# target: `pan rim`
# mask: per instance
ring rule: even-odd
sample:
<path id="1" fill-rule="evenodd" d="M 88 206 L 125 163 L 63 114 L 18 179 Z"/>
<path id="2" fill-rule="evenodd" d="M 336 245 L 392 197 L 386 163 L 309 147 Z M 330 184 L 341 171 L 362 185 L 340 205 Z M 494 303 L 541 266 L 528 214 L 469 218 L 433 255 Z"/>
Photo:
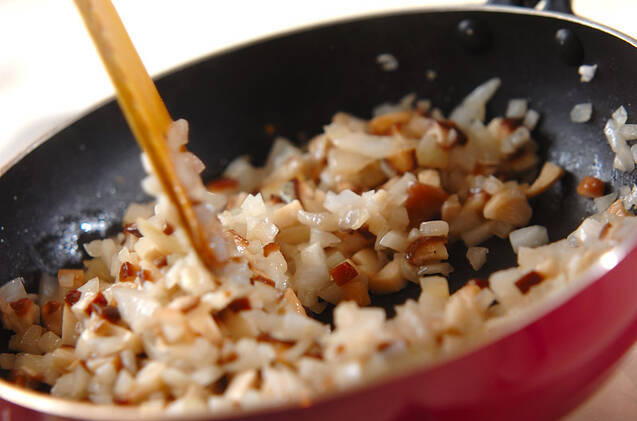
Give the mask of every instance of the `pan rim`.
<path id="1" fill-rule="evenodd" d="M 213 58 L 275 39 L 328 26 L 360 21 L 376 18 L 423 13 L 480 12 L 536 16 L 574 23 L 597 30 L 619 39 L 637 49 L 637 40 L 622 32 L 591 20 L 570 14 L 519 7 L 487 5 L 452 5 L 448 6 L 428 6 L 377 10 L 336 18 L 330 18 L 273 32 L 264 36 L 259 36 L 221 48 L 209 51 L 204 54 L 155 74 L 153 79 L 158 80 Z M 234 419 L 243 417 L 270 414 L 303 408 L 301 404 L 270 405 L 237 411 L 186 415 L 145 413 L 137 407 L 125 407 L 113 405 L 98 405 L 91 403 L 66 400 L 17 386 L 0 378 L 0 399 L 25 408 L 51 415 L 70 419 L 105 420 L 118 419 L 122 421 L 151 419 L 156 420 Z M 351 387 L 344 391 L 330 393 L 316 398 L 309 407 L 315 406 L 335 398 L 363 392 L 389 381 L 398 381 L 445 365 L 469 356 L 483 348 L 505 339 L 513 333 L 534 323 L 549 315 L 566 302 L 573 299 L 590 285 L 611 272 L 614 268 L 604 268 L 596 264 L 581 276 L 573 287 L 566 288 L 525 312 L 516 320 L 507 321 L 508 326 L 496 335 L 470 347 L 464 351 L 428 364 L 413 364 L 411 373 L 401 372 Z M 114 95 L 97 101 L 78 114 L 62 122 L 29 143 L 20 151 L 0 164 L 0 177 L 20 162 L 25 156 L 62 131 L 114 100 Z M 619 264 L 637 245 L 637 237 L 620 245 L 613 250 L 615 265 Z"/>

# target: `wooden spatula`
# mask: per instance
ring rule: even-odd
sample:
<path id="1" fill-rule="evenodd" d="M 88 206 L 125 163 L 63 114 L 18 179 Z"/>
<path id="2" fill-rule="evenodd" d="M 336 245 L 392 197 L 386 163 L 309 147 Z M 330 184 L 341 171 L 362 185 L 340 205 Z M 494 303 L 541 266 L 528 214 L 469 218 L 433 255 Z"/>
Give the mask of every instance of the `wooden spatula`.
<path id="1" fill-rule="evenodd" d="M 170 115 L 155 86 L 132 43 L 120 18 L 110 0 L 74 0 L 77 6 L 116 89 L 118 102 L 135 137 L 140 146 L 147 155 L 164 190 L 177 209 L 181 225 L 186 231 L 193 246 L 204 263 L 210 268 L 218 264 L 218 259 L 209 245 L 194 211 L 193 206 L 182 183 L 179 179 L 166 142 L 166 135 L 172 122 Z"/>

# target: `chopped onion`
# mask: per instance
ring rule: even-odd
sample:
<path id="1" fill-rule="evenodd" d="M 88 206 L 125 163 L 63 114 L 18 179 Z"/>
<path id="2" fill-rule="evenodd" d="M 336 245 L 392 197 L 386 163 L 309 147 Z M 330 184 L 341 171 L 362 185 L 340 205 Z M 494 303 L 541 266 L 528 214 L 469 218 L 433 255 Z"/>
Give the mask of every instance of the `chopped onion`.
<path id="1" fill-rule="evenodd" d="M 626 123 L 627 119 L 627 112 L 624 106 L 620 106 L 612 115 L 613 121 L 614 119 L 618 126 L 622 126 Z"/>
<path id="2" fill-rule="evenodd" d="M 535 225 L 526 227 L 513 231 L 508 235 L 513 249 L 516 255 L 521 247 L 537 247 L 548 243 L 549 241 L 547 229 L 543 226 Z"/>
<path id="3" fill-rule="evenodd" d="M 492 175 L 485 179 L 482 186 L 483 190 L 487 192 L 488 194 L 493 195 L 500 191 L 504 186 L 504 183 L 497 178 Z"/>
<path id="4" fill-rule="evenodd" d="M 591 103 L 581 103 L 575 105 L 572 109 L 570 113 L 570 117 L 571 121 L 578 123 L 583 123 L 589 121 L 592 115 L 593 107 Z"/>
<path id="5" fill-rule="evenodd" d="M 58 294 L 58 289 L 59 285 L 57 277 L 44 273 L 43 273 L 40 280 L 39 287 L 39 303 L 41 306 L 48 301 L 56 298 Z"/>
<path id="6" fill-rule="evenodd" d="M 616 200 L 618 195 L 617 192 L 612 192 L 608 194 L 594 199 L 594 203 L 598 212 L 603 212 Z"/>
<path id="7" fill-rule="evenodd" d="M 506 118 L 519 119 L 524 118 L 527 110 L 527 99 L 513 99 L 509 101 L 506 112 Z"/>
<path id="8" fill-rule="evenodd" d="M 24 280 L 21 276 L 8 282 L 0 288 L 0 298 L 4 299 L 7 302 L 11 302 L 28 297 L 24 287 Z"/>
<path id="9" fill-rule="evenodd" d="M 568 240 L 576 244 L 580 244 L 589 241 L 597 241 L 604 224 L 591 218 L 587 218 L 573 233 L 569 235 Z"/>
<path id="10" fill-rule="evenodd" d="M 439 220 L 437 221 L 426 221 L 421 223 L 419 230 L 423 236 L 447 236 L 449 231 L 449 224 L 445 221 Z"/>
<path id="11" fill-rule="evenodd" d="M 450 120 L 455 121 L 461 128 L 469 127 L 472 120 L 476 119 L 482 121 L 484 121 L 486 113 L 486 104 L 495 93 L 501 84 L 501 80 L 498 78 L 492 78 L 476 88 L 466 97 L 460 105 L 454 109 L 450 116 Z"/>
<path id="12" fill-rule="evenodd" d="M 436 263 L 429 264 L 422 266 L 418 269 L 418 275 L 420 276 L 437 274 L 441 274 L 447 277 L 454 270 L 453 266 L 446 262 Z"/>
<path id="13" fill-rule="evenodd" d="M 334 215 L 330 213 L 326 212 L 315 213 L 311 212 L 306 212 L 300 209 L 297 214 L 297 218 L 300 223 L 307 226 L 325 231 L 336 231 L 338 228 L 338 218 Z"/>
<path id="14" fill-rule="evenodd" d="M 637 185 L 633 185 L 633 189 L 629 191 L 624 194 L 622 194 L 622 200 L 624 207 L 626 210 L 630 210 L 632 207 L 637 206 Z"/>
<path id="15" fill-rule="evenodd" d="M 399 65 L 398 61 L 392 54 L 388 53 L 379 54 L 376 58 L 376 62 L 380 65 L 383 71 L 393 71 L 397 70 Z"/>
<path id="16" fill-rule="evenodd" d="M 611 148 L 616 154 L 614 162 L 614 167 L 622 171 L 632 171 L 635 166 L 635 162 L 632 157 L 632 154 L 625 140 L 619 131 L 617 123 L 614 119 L 609 119 L 604 128 L 604 133 Z"/>
<path id="17" fill-rule="evenodd" d="M 637 139 L 637 124 L 625 124 L 620 128 L 620 132 L 623 137 L 627 140 L 633 140 Z"/>
<path id="18" fill-rule="evenodd" d="M 508 154 L 513 153 L 530 140 L 530 133 L 528 129 L 524 126 L 520 126 L 510 135 L 506 138 L 504 140 L 501 145 L 501 152 Z"/>
<path id="19" fill-rule="evenodd" d="M 598 65 L 596 64 L 592 65 L 583 65 L 579 66 L 578 71 L 580 75 L 580 81 L 583 82 L 589 82 L 594 78 Z"/>
<path id="20" fill-rule="evenodd" d="M 159 302 L 150 296 L 144 291 L 124 286 L 117 285 L 111 289 L 113 296 L 117 302 L 117 306 L 123 320 L 129 324 L 135 331 L 140 332 L 146 322 L 151 319 L 161 306 Z"/>
<path id="21" fill-rule="evenodd" d="M 393 155 L 401 149 L 401 145 L 395 141 L 392 137 L 386 136 L 376 136 L 364 133 L 351 131 L 345 126 L 336 124 L 332 124 L 325 127 L 325 132 L 335 146 L 344 150 L 372 158 L 384 158 Z"/>
<path id="22" fill-rule="evenodd" d="M 401 232 L 392 230 L 388 232 L 384 235 L 378 240 L 378 246 L 391 249 L 396 251 L 401 252 L 405 251 L 407 244 L 407 237 Z"/>
<path id="23" fill-rule="evenodd" d="M 472 268 L 477 271 L 486 263 L 486 256 L 490 250 L 485 247 L 469 247 L 467 251 L 466 256 Z"/>
<path id="24" fill-rule="evenodd" d="M 540 118 L 540 114 L 536 110 L 530 109 L 526 112 L 526 114 L 523 121 L 523 125 L 527 127 L 530 131 L 534 129 L 536 126 Z"/>

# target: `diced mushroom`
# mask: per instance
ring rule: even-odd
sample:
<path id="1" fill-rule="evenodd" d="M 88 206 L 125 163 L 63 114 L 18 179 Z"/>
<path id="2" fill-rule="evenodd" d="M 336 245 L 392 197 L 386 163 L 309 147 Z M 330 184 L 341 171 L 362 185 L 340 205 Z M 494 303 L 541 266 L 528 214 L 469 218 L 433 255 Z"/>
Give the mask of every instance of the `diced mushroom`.
<path id="1" fill-rule="evenodd" d="M 373 275 L 382 269 L 382 265 L 376 253 L 373 249 L 369 248 L 365 248 L 355 253 L 351 258 L 354 263 L 355 263 L 359 270 L 366 274 L 368 277 Z"/>
<path id="2" fill-rule="evenodd" d="M 552 186 L 557 180 L 563 176 L 564 170 L 559 166 L 547 161 L 543 166 L 538 176 L 531 186 L 526 191 L 527 197 L 534 197 L 542 193 Z"/>
<path id="3" fill-rule="evenodd" d="M 442 148 L 438 145 L 434 138 L 425 135 L 419 142 L 416 151 L 417 160 L 419 165 L 423 167 L 445 169 L 448 167 L 449 155 L 449 151 Z"/>
<path id="4" fill-rule="evenodd" d="M 276 240 L 277 242 L 295 245 L 307 242 L 310 238 L 310 228 L 306 225 L 295 225 L 282 229 L 281 229 L 277 235 Z"/>
<path id="5" fill-rule="evenodd" d="M 596 177 L 587 176 L 583 178 L 578 185 L 577 189 L 577 193 L 582 196 L 594 198 L 603 196 L 604 192 L 604 182 Z"/>
<path id="6" fill-rule="evenodd" d="M 463 241 L 467 247 L 472 247 L 482 243 L 489 239 L 493 234 L 493 228 L 495 224 L 495 221 L 487 221 L 482 223 L 476 227 L 462 233 L 461 237 Z"/>
<path id="7" fill-rule="evenodd" d="M 389 130 L 394 126 L 407 123 L 411 119 L 412 113 L 407 111 L 395 111 L 378 116 L 369 121 L 370 131 L 375 134 L 379 135 L 388 134 Z"/>
<path id="8" fill-rule="evenodd" d="M 419 266 L 436 261 L 444 260 L 448 259 L 448 253 L 446 247 L 447 238 L 443 237 L 421 237 L 412 242 L 407 248 L 406 255 L 407 261 L 413 265 Z"/>
<path id="9" fill-rule="evenodd" d="M 41 315 L 42 321 L 47 329 L 55 333 L 59 336 L 63 335 L 62 334 L 62 323 L 63 305 L 59 301 L 55 301 L 51 300 L 44 304 L 41 310 Z"/>
<path id="10" fill-rule="evenodd" d="M 429 127 L 424 136 L 434 140 L 441 149 L 449 149 L 454 146 L 457 145 L 463 146 L 467 141 L 467 137 L 452 121 L 440 120 L 434 120 L 435 122 Z"/>
<path id="11" fill-rule="evenodd" d="M 446 199 L 441 208 L 441 215 L 443 220 L 449 222 L 457 217 L 460 212 L 462 208 L 457 194 L 453 194 Z"/>
<path id="12" fill-rule="evenodd" d="M 346 256 L 349 256 L 361 249 L 371 246 L 374 240 L 373 237 L 368 235 L 368 233 L 363 234 L 361 231 L 338 231 L 333 233 L 342 241 L 334 246 L 334 247 Z"/>
<path id="13" fill-rule="evenodd" d="M 441 187 L 441 183 L 440 174 L 438 170 L 434 169 L 423 169 L 418 174 L 418 180 L 420 183 L 437 187 Z"/>
<path id="14" fill-rule="evenodd" d="M 238 181 L 232 178 L 228 177 L 223 177 L 210 181 L 206 186 L 208 190 L 213 192 L 220 193 L 229 193 L 235 190 L 239 185 Z"/>
<path id="15" fill-rule="evenodd" d="M 417 227 L 421 222 L 433 219 L 437 219 L 441 213 L 441 208 L 443 204 L 448 197 L 447 193 L 441 188 L 419 183 L 414 183 L 407 190 L 408 195 L 405 206 L 409 216 L 410 227 Z"/>
<path id="16" fill-rule="evenodd" d="M 343 292 L 342 297 L 342 301 L 352 301 L 356 302 L 360 306 L 367 306 L 371 304 L 371 299 L 370 299 L 367 286 L 359 279 L 348 282 L 341 287 Z"/>
<path id="17" fill-rule="evenodd" d="M 491 120 L 487 127 L 488 132 L 497 140 L 501 141 L 510 136 L 517 127 L 513 124 L 511 119 L 504 119 L 499 117 Z"/>
<path id="18" fill-rule="evenodd" d="M 425 276 L 420 278 L 419 281 L 421 288 L 421 292 L 418 301 L 421 306 L 425 307 L 427 311 L 442 311 L 450 295 L 449 292 L 449 287 L 447 279 L 441 276 L 433 275 L 435 276 Z"/>
<path id="19" fill-rule="evenodd" d="M 301 203 L 297 200 L 295 200 L 275 210 L 272 215 L 272 221 L 279 229 L 283 229 L 293 225 L 298 222 L 297 217 L 298 211 L 302 210 Z"/>
<path id="20" fill-rule="evenodd" d="M 330 275 L 332 279 L 337 285 L 342 286 L 358 276 L 358 272 L 352 261 L 346 260 L 336 266 L 330 270 Z"/>
<path id="21" fill-rule="evenodd" d="M 469 195 L 463 205 L 463 209 L 479 214 L 482 212 L 490 196 L 484 191 L 480 191 L 480 192 Z"/>
<path id="22" fill-rule="evenodd" d="M 404 288 L 406 284 L 406 281 L 402 275 L 399 260 L 395 258 L 395 259 L 389 262 L 378 272 L 370 277 L 368 283 L 369 289 L 376 294 L 386 294 L 396 292 Z"/>
<path id="23" fill-rule="evenodd" d="M 486 219 L 494 220 L 509 223 L 515 226 L 522 226 L 527 224 L 532 215 L 532 210 L 527 200 L 526 195 L 516 188 L 505 188 L 489 199 L 484 208 L 483 214 Z"/>
<path id="24" fill-rule="evenodd" d="M 416 157 L 414 149 L 403 149 L 396 153 L 386 158 L 385 157 L 385 162 L 398 174 L 402 174 L 409 171 L 413 170 L 416 165 Z"/>

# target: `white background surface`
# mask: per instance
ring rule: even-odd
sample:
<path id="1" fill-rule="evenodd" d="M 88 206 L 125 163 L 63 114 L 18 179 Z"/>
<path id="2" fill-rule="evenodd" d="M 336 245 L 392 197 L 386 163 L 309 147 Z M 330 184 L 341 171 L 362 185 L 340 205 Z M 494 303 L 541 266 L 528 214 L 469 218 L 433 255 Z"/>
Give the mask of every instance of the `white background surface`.
<path id="1" fill-rule="evenodd" d="M 112 95 L 113 90 L 71 0 L 0 0 L 0 170 L 34 142 L 74 118 L 84 110 Z M 444 4 L 479 3 L 483 1 L 433 0 L 320 0 L 316 1 L 288 0 L 197 0 L 124 0 L 114 2 L 150 73 L 156 74 L 213 51 L 244 41 L 287 29 L 333 18 L 377 11 Z M 602 421 L 637 419 L 637 351 L 633 349 L 609 382 L 592 398 L 570 416 L 569 420 L 598 420 Z M 637 37 L 637 0 L 572 0 L 577 14 L 608 25 Z"/>

